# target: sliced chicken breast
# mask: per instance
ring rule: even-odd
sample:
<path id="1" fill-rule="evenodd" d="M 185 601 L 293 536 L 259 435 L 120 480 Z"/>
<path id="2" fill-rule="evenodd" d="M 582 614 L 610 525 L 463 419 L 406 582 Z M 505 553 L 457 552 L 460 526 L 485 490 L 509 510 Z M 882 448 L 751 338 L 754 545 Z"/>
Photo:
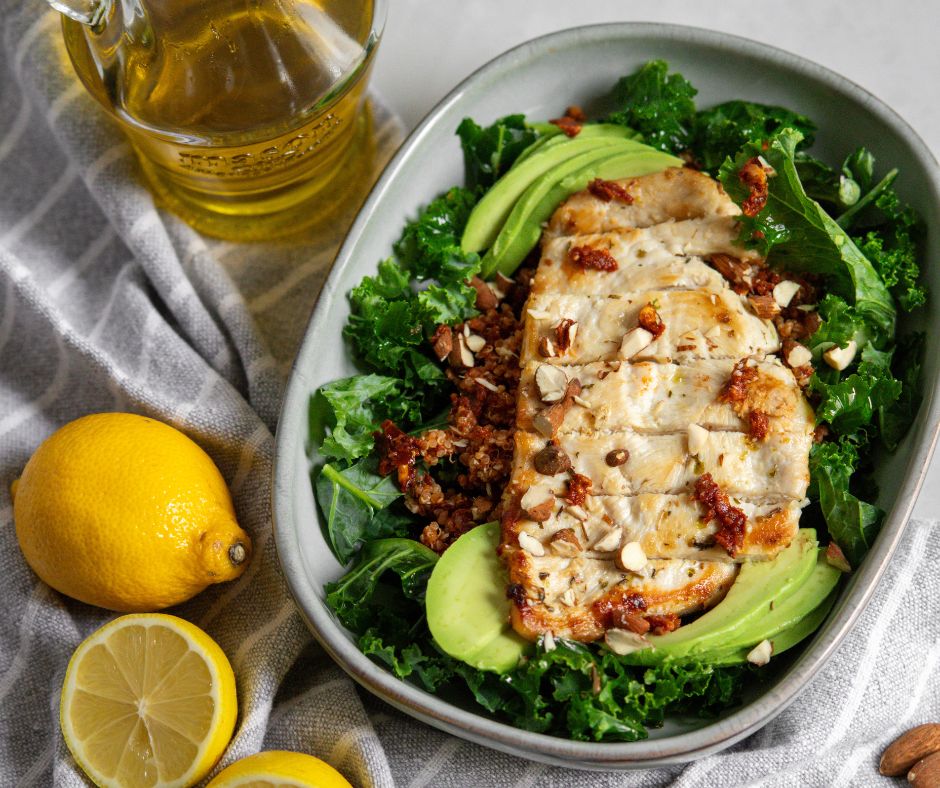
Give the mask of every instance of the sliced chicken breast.
<path id="1" fill-rule="evenodd" d="M 728 285 L 721 275 L 701 259 L 706 256 L 718 253 L 735 256 L 741 253 L 735 242 L 738 232 L 735 217 L 711 217 L 590 235 L 548 237 L 543 244 L 541 261 L 532 285 L 532 294 L 557 293 L 597 295 L 669 288 L 705 288 L 717 292 L 725 289 Z M 580 265 L 572 260 L 571 250 L 593 249 L 609 254 L 618 267 L 613 271 L 605 271 Z"/>
<path id="2" fill-rule="evenodd" d="M 803 499 L 810 479 L 806 459 L 812 443 L 812 435 L 775 433 L 763 441 L 755 441 L 742 432 L 695 431 L 691 433 L 649 434 L 630 432 L 563 433 L 552 443 L 542 435 L 520 431 L 516 433 L 512 480 L 521 490 L 541 484 L 560 496 L 567 492 L 571 471 L 590 480 L 592 495 L 635 495 L 643 493 L 678 493 L 692 490 L 697 479 L 706 471 L 728 495 L 756 500 L 780 497 Z M 571 468 L 550 475 L 543 472 L 557 469 L 561 463 Z"/>
<path id="3" fill-rule="evenodd" d="M 587 556 L 564 557 L 553 554 L 537 557 L 517 548 L 503 554 L 509 569 L 512 624 L 518 632 L 533 639 L 546 632 L 552 632 L 554 636 L 583 641 L 596 640 L 610 627 L 624 627 L 627 616 L 681 616 L 711 607 L 723 597 L 737 575 L 738 564 L 695 560 L 652 560 L 638 573 L 623 573 L 612 562 Z"/>
<path id="4" fill-rule="evenodd" d="M 678 361 L 697 358 L 728 358 L 736 360 L 746 356 L 775 353 L 780 347 L 780 340 L 772 324 L 748 311 L 740 297 L 728 288 L 717 293 L 704 290 L 662 290 L 602 296 L 586 296 L 563 294 L 544 294 L 529 297 L 521 358 L 543 358 L 547 363 L 580 364 L 593 361 L 636 360 Z M 631 352 L 624 349 L 624 335 L 639 326 L 640 310 L 650 304 L 664 325 L 661 335 Z M 559 331 L 567 326 L 574 334 L 567 339 Z"/>
<path id="5" fill-rule="evenodd" d="M 737 216 L 740 212 L 738 207 L 727 195 L 718 182 L 704 174 L 687 168 L 671 168 L 662 172 L 616 182 L 633 198 L 629 203 L 619 200 L 603 201 L 587 190 L 573 195 L 556 210 L 547 227 L 547 236 L 599 233 L 617 229 L 647 227 L 667 222 L 721 216 Z M 737 251 L 741 255 L 754 257 L 754 253 L 742 248 Z"/>
<path id="6" fill-rule="evenodd" d="M 773 356 L 782 345 L 772 322 L 760 318 L 708 263 L 712 255 L 728 255 L 757 265 L 756 253 L 737 246 L 736 206 L 712 178 L 685 168 L 616 182 L 620 189 L 590 189 L 569 198 L 555 213 L 543 234 L 541 260 L 526 307 L 513 470 L 505 498 L 500 551 L 509 569 L 513 625 L 529 639 L 546 632 L 585 641 L 600 638 L 610 627 L 643 628 L 639 618 L 665 617 L 673 627 L 680 617 L 718 603 L 733 582 L 740 562 L 772 558 L 795 538 L 809 480 L 808 459 L 814 431 L 814 416 L 790 369 Z"/>
<path id="7" fill-rule="evenodd" d="M 647 432 L 675 432 L 688 430 L 688 424 L 698 424 L 711 430 L 748 431 L 746 414 L 754 409 L 768 414 L 768 430 L 790 435 L 809 435 L 814 427 L 814 413 L 798 388 L 791 372 L 774 358 L 756 364 L 756 378 L 748 387 L 743 401 L 735 404 L 721 398 L 729 383 L 736 362 L 731 360 L 703 359 L 681 364 L 604 362 L 555 368 L 564 372 L 564 381 L 578 380 L 582 389 L 579 399 L 567 412 L 558 429 L 558 433 L 577 432 L 589 433 L 628 430 Z M 523 368 L 518 395 L 517 424 L 522 431 L 537 431 L 537 418 L 546 408 L 536 375 L 543 361 L 531 361 Z"/>

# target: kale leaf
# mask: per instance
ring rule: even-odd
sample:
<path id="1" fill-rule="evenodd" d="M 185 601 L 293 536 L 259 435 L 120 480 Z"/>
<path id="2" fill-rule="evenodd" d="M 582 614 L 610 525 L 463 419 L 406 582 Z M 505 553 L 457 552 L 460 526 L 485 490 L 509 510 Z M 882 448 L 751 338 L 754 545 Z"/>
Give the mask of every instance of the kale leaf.
<path id="1" fill-rule="evenodd" d="M 507 171 L 522 152 L 539 137 L 538 131 L 526 124 L 524 115 L 516 114 L 501 118 L 486 128 L 480 126 L 470 118 L 464 118 L 457 130 L 464 156 L 465 168 L 465 184 L 468 189 L 475 191 L 488 189 Z"/>
<path id="2" fill-rule="evenodd" d="M 896 313 L 892 297 L 873 266 L 844 231 L 819 204 L 806 195 L 797 172 L 795 161 L 796 147 L 803 138 L 799 131 L 785 128 L 765 144 L 748 143 L 735 158 L 726 160 L 719 171 L 721 183 L 732 198 L 740 204 L 750 196 L 749 187 L 740 179 L 740 172 L 748 161 L 762 156 L 772 169 L 765 206 L 754 216 L 742 216 L 742 240 L 759 249 L 774 266 L 826 276 L 830 290 L 852 304 L 865 321 L 872 339 L 879 345 L 893 338 Z"/>
<path id="3" fill-rule="evenodd" d="M 831 538 L 839 545 L 853 566 L 858 566 L 877 535 L 884 513 L 878 507 L 860 500 L 849 491 L 849 482 L 859 462 L 858 437 L 848 436 L 814 445 L 810 455 L 810 470 L 812 482 L 808 494 L 811 499 L 818 501 Z"/>
<path id="4" fill-rule="evenodd" d="M 559 639 L 551 652 L 540 647 L 535 655 L 504 675 L 477 670 L 442 653 L 432 640 L 422 608 L 423 592 L 437 556 L 416 542 L 398 539 L 385 539 L 369 543 L 350 572 L 338 582 L 327 585 L 326 602 L 343 624 L 358 636 L 359 649 L 400 678 L 414 681 L 429 691 L 464 692 L 489 713 L 523 729 L 583 740 L 606 741 L 633 741 L 647 737 L 647 728 L 660 726 L 670 712 L 709 717 L 740 702 L 741 680 L 748 669 L 741 666 L 716 667 L 699 663 L 672 663 L 650 668 L 625 665 L 614 653 L 581 643 Z M 400 582 L 387 582 L 388 574 L 397 575 Z"/>
<path id="5" fill-rule="evenodd" d="M 902 384 L 893 377 L 890 367 L 890 352 L 885 353 L 866 347 L 862 352 L 862 359 L 854 372 L 832 383 L 825 382 L 818 374 L 811 378 L 811 389 L 821 396 L 816 408 L 816 420 L 828 422 L 838 435 L 849 435 L 870 424 L 876 414 L 891 406 L 901 396 Z M 876 360 L 874 356 L 886 356 Z"/>
<path id="6" fill-rule="evenodd" d="M 428 578 L 438 559 L 437 554 L 415 540 L 403 538 L 379 538 L 366 543 L 353 567 L 340 580 L 326 585 L 326 603 L 346 628 L 358 634 L 364 633 L 369 627 L 386 625 L 382 630 L 397 634 L 397 639 L 408 638 L 416 620 L 423 621 L 423 604 Z M 397 582 L 382 586 L 387 572 L 397 576 Z"/>
<path id="7" fill-rule="evenodd" d="M 372 374 L 365 374 L 338 380 L 321 386 L 311 399 L 309 415 L 310 434 L 313 442 L 319 445 L 319 453 L 325 457 L 351 461 L 367 455 L 373 448 L 373 433 L 385 419 L 408 423 L 421 417 L 409 400 L 401 397 L 402 381 L 397 378 Z"/>
<path id="8" fill-rule="evenodd" d="M 455 323 L 475 315 L 475 290 L 466 282 L 479 272 L 479 255 L 464 253 L 460 248 L 460 238 L 476 199 L 468 189 L 454 188 L 431 202 L 404 230 L 394 247 L 395 257 L 380 262 L 377 276 L 366 276 L 349 294 L 351 313 L 344 331 L 360 358 L 377 371 L 400 379 L 403 383 L 398 393 L 400 400 L 410 402 L 413 407 L 403 409 L 411 421 L 439 407 L 446 379 L 442 369 L 428 354 L 427 339 L 438 325 Z M 420 289 L 416 282 L 425 282 Z"/>
<path id="9" fill-rule="evenodd" d="M 779 130 L 788 127 L 797 129 L 804 135 L 799 147 L 808 147 L 812 145 L 816 128 L 815 124 L 808 118 L 781 107 L 736 100 L 723 103 L 697 113 L 694 123 L 694 135 L 691 146 L 698 160 L 706 171 L 715 172 L 728 157 L 733 157 L 747 142 L 758 142 L 767 139 Z"/>
<path id="10" fill-rule="evenodd" d="M 925 333 L 916 333 L 902 339 L 895 350 L 892 365 L 893 374 L 903 383 L 900 395 L 894 402 L 880 408 L 878 413 L 879 435 L 882 441 L 889 450 L 894 450 L 913 422 L 922 400 L 922 382 L 923 356 L 925 344 Z"/>
<path id="11" fill-rule="evenodd" d="M 651 146 L 670 153 L 679 153 L 688 149 L 692 141 L 692 132 L 695 119 L 695 105 L 694 100 L 697 90 L 678 73 L 668 74 L 668 64 L 660 59 L 648 62 L 632 75 L 621 78 L 615 86 L 613 99 L 617 109 L 607 117 L 607 122 L 627 126 L 641 133 L 645 142 Z"/>
<path id="12" fill-rule="evenodd" d="M 315 481 L 316 498 L 325 519 L 327 536 L 333 553 L 341 563 L 345 564 L 354 556 L 360 545 L 371 540 L 392 536 L 406 536 L 412 519 L 393 515 L 386 509 L 402 495 L 392 479 L 378 474 L 376 462 L 372 457 L 346 468 L 327 463 L 320 470 Z"/>
<path id="13" fill-rule="evenodd" d="M 922 231 L 921 223 L 915 211 L 909 206 L 902 204 L 894 189 L 886 189 L 875 199 L 874 204 L 882 213 L 885 219 L 878 226 L 855 238 L 856 243 L 864 254 L 870 259 L 883 280 L 905 310 L 910 311 L 926 303 L 926 289 L 918 282 L 920 270 L 917 260 L 917 239 Z"/>
<path id="14" fill-rule="evenodd" d="M 403 269 L 407 270 L 418 280 L 433 279 L 439 282 L 465 282 L 479 271 L 479 255 L 463 253 L 460 246 L 461 236 L 477 199 L 474 192 L 466 188 L 454 187 L 428 204 L 415 219 L 407 224 L 400 238 L 393 247 Z"/>

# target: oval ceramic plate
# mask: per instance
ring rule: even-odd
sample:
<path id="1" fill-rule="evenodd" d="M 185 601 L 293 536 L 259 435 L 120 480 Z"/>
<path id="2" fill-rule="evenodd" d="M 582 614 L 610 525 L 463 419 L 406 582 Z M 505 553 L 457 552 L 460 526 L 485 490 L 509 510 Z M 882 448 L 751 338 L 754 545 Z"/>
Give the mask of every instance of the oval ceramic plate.
<path id="1" fill-rule="evenodd" d="M 276 544 L 282 567 L 295 599 L 313 633 L 335 660 L 361 685 L 408 714 L 451 733 L 503 751 L 549 763 L 588 768 L 636 768 L 691 760 L 719 750 L 756 731 L 791 703 L 835 651 L 869 599 L 904 530 L 933 449 L 940 420 L 940 404 L 935 396 L 940 362 L 940 310 L 919 317 L 919 326 L 928 332 L 923 404 L 917 421 L 896 454 L 883 456 L 878 472 L 887 521 L 867 559 L 847 584 L 827 622 L 807 646 L 792 658 L 780 659 L 765 683 L 755 689 L 744 705 L 715 721 L 673 721 L 636 743 L 585 743 L 526 732 L 448 702 L 400 680 L 366 658 L 324 605 L 323 585 L 342 574 L 323 537 L 310 483 L 307 431 L 308 397 L 323 383 L 357 372 L 340 332 L 349 312 L 345 294 L 388 255 L 406 220 L 441 191 L 462 181 L 462 157 L 454 130 L 465 115 L 485 124 L 502 115 L 521 112 L 538 121 L 558 116 L 568 104 L 579 104 L 593 116 L 604 110 L 604 99 L 617 79 L 652 58 L 664 58 L 699 89 L 698 106 L 739 98 L 788 106 L 814 119 L 820 126 L 814 153 L 835 163 L 860 144 L 871 148 L 881 164 L 900 167 L 899 189 L 931 223 L 940 215 L 940 178 L 936 161 L 916 134 L 893 111 L 859 87 L 818 65 L 765 45 L 722 34 L 678 26 L 627 23 L 571 29 L 528 42 L 491 61 L 456 88 L 422 122 L 389 165 L 349 232 L 314 312 L 292 374 L 278 428 L 275 485 Z M 925 260 L 940 259 L 938 227 L 929 226 Z M 926 267 L 931 290 L 940 293 L 940 266 Z"/>

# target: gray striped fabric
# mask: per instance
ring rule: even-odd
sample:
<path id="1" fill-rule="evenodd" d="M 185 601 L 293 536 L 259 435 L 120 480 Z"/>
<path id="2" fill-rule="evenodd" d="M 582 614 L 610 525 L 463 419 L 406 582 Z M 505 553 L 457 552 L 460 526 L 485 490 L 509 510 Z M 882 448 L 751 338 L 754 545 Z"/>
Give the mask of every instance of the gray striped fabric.
<path id="1" fill-rule="evenodd" d="M 0 53 L 0 413 L 0 786 L 85 784 L 64 747 L 57 726 L 58 693 L 68 658 L 81 639 L 111 616 L 66 599 L 37 582 L 16 549 L 8 487 L 39 442 L 59 425 L 88 412 L 128 409 L 161 418 L 185 430 L 210 452 L 231 485 L 241 521 L 255 539 L 257 556 L 240 582 L 206 592 L 176 612 L 204 628 L 226 649 L 239 679 L 240 715 L 237 732 L 224 763 L 263 748 L 297 749 L 323 756 L 358 786 L 707 785 L 881 785 L 874 766 L 884 743 L 903 728 L 940 715 L 940 688 L 930 680 L 937 668 L 940 610 L 940 546 L 928 523 L 915 523 L 876 598 L 832 664 L 793 708 L 757 735 L 732 750 L 687 767 L 631 774 L 590 774 L 543 767 L 479 748 L 420 725 L 358 690 L 309 638 L 277 572 L 271 536 L 270 479 L 275 421 L 285 374 L 340 237 L 312 237 L 296 245 L 242 246 L 207 240 L 152 206 L 127 145 L 63 68 L 56 16 L 35 0 L 0 0 L 3 23 Z M 396 120 L 378 109 L 379 159 L 385 159 L 400 139 Z"/>

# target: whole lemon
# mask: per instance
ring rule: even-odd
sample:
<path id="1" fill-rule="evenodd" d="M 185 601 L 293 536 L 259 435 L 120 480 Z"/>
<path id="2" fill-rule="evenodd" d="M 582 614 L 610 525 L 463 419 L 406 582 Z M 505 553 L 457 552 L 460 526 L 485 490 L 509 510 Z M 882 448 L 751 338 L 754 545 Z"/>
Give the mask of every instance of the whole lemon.
<path id="1" fill-rule="evenodd" d="M 63 426 L 40 445 L 13 486 L 15 528 L 20 546 L 29 565 L 43 581 L 64 594 L 90 604 L 122 612 L 147 612 L 182 603 L 212 584 L 234 579 L 243 572 L 251 552 L 250 538 L 237 524 L 231 498 L 222 476 L 208 455 L 183 433 L 157 420 L 126 413 L 102 413 L 83 417 Z"/>

